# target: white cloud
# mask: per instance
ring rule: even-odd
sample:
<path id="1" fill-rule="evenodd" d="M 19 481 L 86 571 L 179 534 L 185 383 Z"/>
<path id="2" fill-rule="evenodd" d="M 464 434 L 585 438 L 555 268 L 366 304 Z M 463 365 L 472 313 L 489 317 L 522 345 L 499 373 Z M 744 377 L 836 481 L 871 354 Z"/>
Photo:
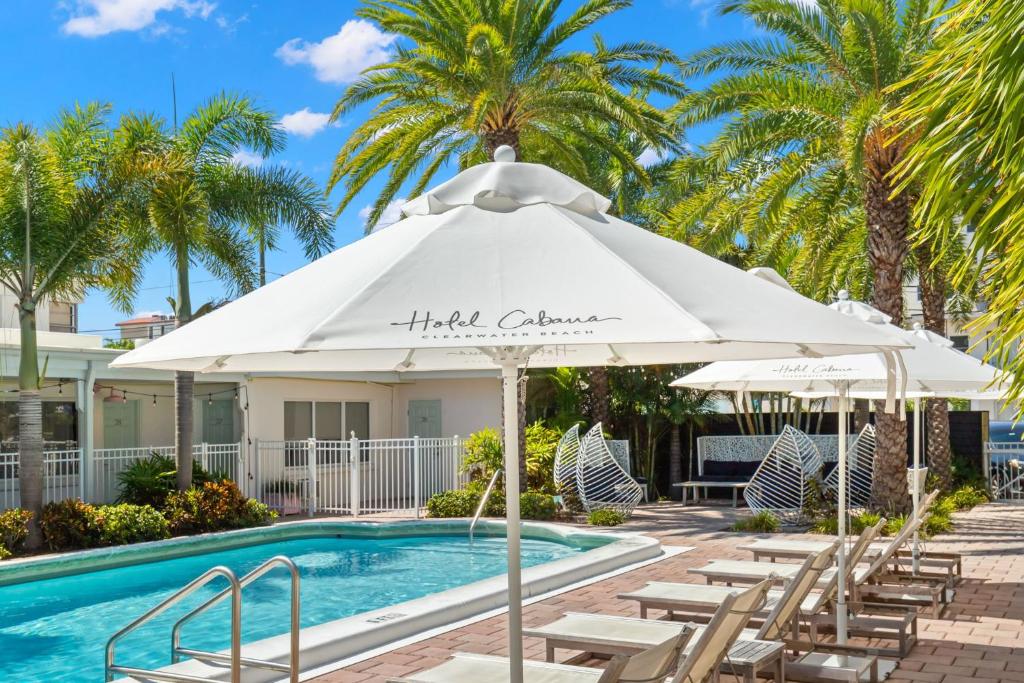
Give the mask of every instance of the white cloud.
<path id="1" fill-rule="evenodd" d="M 403 196 L 390 202 L 383 211 L 379 220 L 372 228 L 371 233 L 386 228 L 402 219 L 401 208 L 407 201 Z M 363 220 L 364 225 L 368 225 L 368 220 L 373 208 L 371 205 L 367 205 L 358 212 L 359 217 Z"/>
<path id="2" fill-rule="evenodd" d="M 662 154 L 652 148 L 649 147 L 644 149 L 642 153 L 636 158 L 637 163 L 645 168 L 647 168 L 663 160 Z"/>
<path id="3" fill-rule="evenodd" d="M 313 67 L 316 78 L 321 81 L 342 84 L 354 81 L 363 70 L 390 59 L 390 48 L 398 36 L 383 33 L 373 24 L 364 20 L 348 20 L 337 33 L 312 44 L 297 37 L 285 43 L 274 53 L 288 65 L 307 64 Z"/>
<path id="4" fill-rule="evenodd" d="M 308 138 L 325 129 L 330 123 L 330 114 L 315 112 L 306 107 L 295 112 L 282 116 L 279 122 L 279 127 L 288 133 Z"/>
<path id="5" fill-rule="evenodd" d="M 215 3 L 204 0 L 77 0 L 72 16 L 61 26 L 62 30 L 67 34 L 93 38 L 119 31 L 137 31 L 153 25 L 159 12 L 181 11 L 187 17 L 198 17 L 206 20 L 216 7 Z"/>
<path id="6" fill-rule="evenodd" d="M 235 152 L 232 156 L 232 162 L 238 165 L 254 168 L 261 166 L 264 160 L 264 158 L 258 154 L 248 150 L 242 149 Z"/>

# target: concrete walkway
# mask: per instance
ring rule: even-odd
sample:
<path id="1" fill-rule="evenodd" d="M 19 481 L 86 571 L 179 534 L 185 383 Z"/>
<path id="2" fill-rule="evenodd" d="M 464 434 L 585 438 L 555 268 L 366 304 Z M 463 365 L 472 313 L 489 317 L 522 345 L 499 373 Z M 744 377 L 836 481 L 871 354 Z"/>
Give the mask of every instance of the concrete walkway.
<path id="1" fill-rule="evenodd" d="M 888 680 L 942 683 L 1014 681 L 1024 682 L 1024 506 L 991 504 L 958 515 L 955 532 L 930 542 L 928 547 L 938 550 L 956 550 L 965 554 L 964 581 L 958 589 L 953 603 L 940 620 L 920 618 L 920 640 L 908 657 L 901 661 Z M 696 546 L 696 550 L 530 605 L 523 611 L 526 626 L 548 623 L 568 610 L 637 616 L 636 605 L 615 599 L 616 594 L 641 587 L 650 580 L 704 583 L 686 570 L 716 558 L 749 559 L 749 555 L 735 551 L 735 546 L 755 536 L 725 531 L 737 513 L 729 507 L 708 506 L 683 508 L 675 503 L 642 508 L 623 529 L 658 536 L 665 545 Z M 319 683 L 353 683 L 376 682 L 436 665 L 457 651 L 506 655 L 506 618 L 500 615 L 412 644 L 315 679 Z M 542 660 L 544 656 L 542 641 L 527 638 L 525 645 L 526 658 Z"/>

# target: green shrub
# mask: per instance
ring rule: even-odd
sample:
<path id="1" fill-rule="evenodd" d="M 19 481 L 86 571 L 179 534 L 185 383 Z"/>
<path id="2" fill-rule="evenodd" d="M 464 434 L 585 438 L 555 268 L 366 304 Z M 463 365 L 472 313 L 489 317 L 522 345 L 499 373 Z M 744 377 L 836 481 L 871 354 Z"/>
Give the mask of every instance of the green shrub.
<path id="1" fill-rule="evenodd" d="M 989 502 L 989 496 L 984 489 L 970 484 L 966 484 L 942 499 L 942 502 L 949 501 L 953 508 L 958 511 L 969 510 L 976 506 Z"/>
<path id="2" fill-rule="evenodd" d="M 247 528 L 270 525 L 277 517 L 277 513 L 269 508 L 267 505 L 253 498 L 250 498 L 246 500 L 240 513 L 240 527 Z"/>
<path id="3" fill-rule="evenodd" d="M 435 494 L 429 498 L 426 505 L 428 517 L 437 518 L 470 517 L 474 514 L 480 495 L 467 489 L 454 489 Z"/>
<path id="4" fill-rule="evenodd" d="M 102 521 L 97 508 L 78 499 L 68 499 L 44 505 L 40 519 L 40 526 L 44 542 L 52 550 L 59 551 L 63 550 L 95 547 L 101 544 Z"/>
<path id="5" fill-rule="evenodd" d="M 732 531 L 741 532 L 766 533 L 777 533 L 780 529 L 780 522 L 778 518 L 770 512 L 764 511 L 756 514 L 739 519 L 731 527 Z"/>
<path id="6" fill-rule="evenodd" d="M 148 505 L 118 504 L 116 505 L 102 506 L 97 509 L 100 529 L 100 544 L 105 545 L 119 545 L 163 539 L 169 537 L 169 526 L 167 521 L 159 511 Z"/>
<path id="7" fill-rule="evenodd" d="M 899 514 L 890 516 L 883 527 L 881 532 L 883 536 L 893 536 L 899 533 L 899 532 L 906 523 L 908 516 L 905 514 Z"/>
<path id="8" fill-rule="evenodd" d="M 139 505 L 150 505 L 160 509 L 164 504 L 168 494 L 176 490 L 177 464 L 174 458 L 154 452 L 146 459 L 136 461 L 125 470 L 118 474 L 119 492 L 118 502 Z M 206 471 L 197 460 L 193 460 L 192 469 L 192 486 L 200 487 L 206 483 L 226 479 L 225 475 Z"/>
<path id="9" fill-rule="evenodd" d="M 520 495 L 520 514 L 523 519 L 544 520 L 550 520 L 554 518 L 556 513 L 556 506 L 552 496 L 545 493 L 534 491 L 528 491 Z"/>
<path id="10" fill-rule="evenodd" d="M 921 527 L 921 536 L 928 538 L 937 534 L 946 533 L 953 529 L 953 522 L 951 517 L 946 514 L 936 514 L 932 513 Z"/>
<path id="11" fill-rule="evenodd" d="M 495 471 L 503 467 L 503 449 L 499 432 L 492 428 L 485 428 L 470 435 L 464 443 L 464 454 L 461 468 L 462 472 L 471 474 L 474 479 L 480 479 L 489 480 Z"/>
<path id="12" fill-rule="evenodd" d="M 12 508 L 0 513 L 0 549 L 8 551 L 8 556 L 17 552 L 21 549 L 28 535 L 28 524 L 32 517 L 32 512 L 18 508 Z"/>
<path id="13" fill-rule="evenodd" d="M 0 561 L 7 559 L 12 556 L 12 553 L 2 546 L 0 546 Z"/>
<path id="14" fill-rule="evenodd" d="M 617 526 L 625 522 L 627 517 L 623 512 L 613 509 L 598 509 L 590 512 L 587 518 L 588 524 L 595 526 Z"/>
<path id="15" fill-rule="evenodd" d="M 264 524 L 272 520 L 271 516 L 263 514 L 262 508 L 255 508 L 241 492 L 233 481 L 226 479 L 219 482 L 206 482 L 200 487 L 193 487 L 183 492 L 175 491 L 168 495 L 163 513 L 167 520 L 172 534 L 179 535 L 210 532 L 245 527 L 254 513 L 261 518 L 260 524 Z"/>
<path id="16" fill-rule="evenodd" d="M 847 532 L 851 534 L 860 534 L 867 528 L 875 525 L 881 520 L 881 516 L 877 513 L 865 512 L 850 517 Z M 838 521 L 837 517 L 833 515 L 820 518 L 815 520 L 808 531 L 809 533 L 820 534 L 834 535 L 838 534 Z M 885 526 L 880 533 L 885 533 Z"/>
<path id="17" fill-rule="evenodd" d="M 542 422 L 538 421 L 526 427 L 525 434 L 525 452 L 527 475 L 527 486 L 530 490 L 548 493 L 554 493 L 554 462 L 558 444 L 562 435 L 560 431 L 547 427 Z"/>

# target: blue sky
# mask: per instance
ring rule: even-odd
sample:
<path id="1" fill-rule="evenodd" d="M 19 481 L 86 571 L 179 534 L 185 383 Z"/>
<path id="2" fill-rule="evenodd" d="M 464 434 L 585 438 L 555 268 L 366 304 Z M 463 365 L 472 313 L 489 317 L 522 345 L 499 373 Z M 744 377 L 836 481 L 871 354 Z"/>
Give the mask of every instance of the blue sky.
<path id="1" fill-rule="evenodd" d="M 0 126 L 24 120 L 43 127 L 63 105 L 95 100 L 112 103 L 116 112 L 146 110 L 171 118 L 171 73 L 176 77 L 179 117 L 222 89 L 249 95 L 279 116 L 288 134 L 288 149 L 267 163 L 288 164 L 324 184 L 334 155 L 350 130 L 366 116 L 367 109 L 355 112 L 338 126 L 327 126 L 325 115 L 360 69 L 385 58 L 394 41 L 371 25 L 355 21 L 356 0 L 68 0 L 7 0 L 0 35 L 0 59 L 7 64 L 0 101 Z M 608 43 L 640 39 L 657 42 L 684 54 L 716 42 L 750 36 L 752 28 L 735 17 L 719 17 L 714 9 L 717 0 L 634 0 L 634 6 L 599 23 L 596 29 Z M 173 276 L 166 258 L 156 257 L 146 266 L 145 281 L 135 305 L 135 312 L 168 311 L 166 297 L 173 294 Z M 81 329 L 112 337 L 115 322 L 127 316 L 109 306 L 103 294 L 94 291 L 80 308 Z M 361 237 L 364 227 L 360 210 L 371 202 L 379 184 L 374 183 L 338 218 L 335 237 L 339 247 Z M 268 267 L 274 278 L 304 264 L 303 252 L 286 238 L 280 251 L 269 254 Z M 195 305 L 223 295 L 224 288 L 199 269 L 193 272 L 192 299 Z M 710 130 L 691 131 L 690 142 L 701 144 Z M 565 0 L 563 10 L 578 6 L 577 0 Z"/>

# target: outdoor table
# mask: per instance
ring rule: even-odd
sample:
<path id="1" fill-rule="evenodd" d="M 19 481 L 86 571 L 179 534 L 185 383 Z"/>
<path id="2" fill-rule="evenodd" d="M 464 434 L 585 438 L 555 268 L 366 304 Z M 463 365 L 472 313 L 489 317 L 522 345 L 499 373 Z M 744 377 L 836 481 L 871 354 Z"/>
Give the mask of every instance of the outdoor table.
<path id="1" fill-rule="evenodd" d="M 732 494 L 733 500 L 732 505 L 734 508 L 738 507 L 738 502 L 739 492 L 744 489 L 749 485 L 749 481 L 710 481 L 692 480 L 673 484 L 673 487 L 680 487 L 682 491 L 682 504 L 686 507 L 688 500 L 688 489 L 693 489 L 693 499 L 694 503 L 700 502 L 699 489 L 704 488 L 704 497 L 708 498 L 707 491 L 708 488 L 728 488 L 732 490 Z"/>

